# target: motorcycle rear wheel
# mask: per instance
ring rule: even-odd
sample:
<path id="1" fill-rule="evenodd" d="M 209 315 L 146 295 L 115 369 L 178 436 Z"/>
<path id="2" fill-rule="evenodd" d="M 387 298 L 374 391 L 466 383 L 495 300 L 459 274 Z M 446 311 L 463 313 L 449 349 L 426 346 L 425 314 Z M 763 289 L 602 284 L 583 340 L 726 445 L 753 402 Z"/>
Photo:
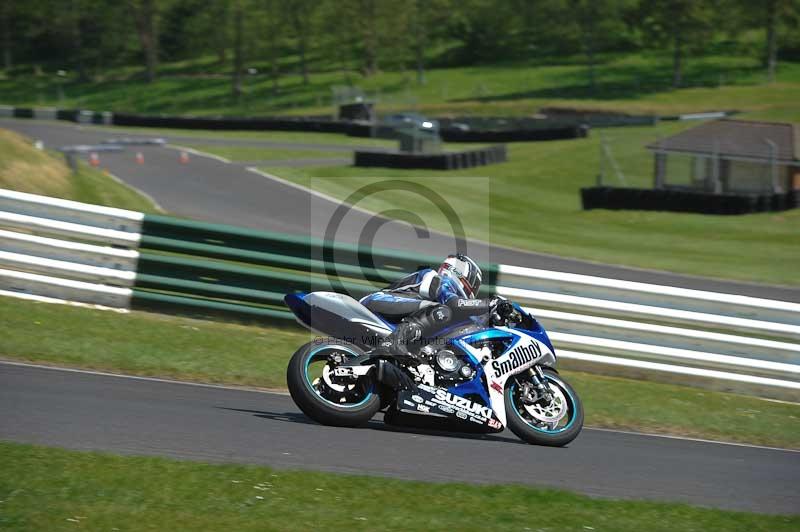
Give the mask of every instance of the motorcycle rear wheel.
<path id="1" fill-rule="evenodd" d="M 555 398 L 552 403 L 545 405 L 524 405 L 521 400 L 518 384 L 514 379 L 510 379 L 505 391 L 505 406 L 508 428 L 523 440 L 529 444 L 560 447 L 566 445 L 575 439 L 582 429 L 584 418 L 583 406 L 575 390 L 554 371 L 549 369 L 543 369 L 545 378 L 553 393 Z M 541 420 L 549 414 L 555 415 L 562 414 L 560 409 L 564 410 L 562 417 L 558 418 L 558 422 L 548 423 Z M 537 408 L 541 413 L 537 413 Z"/>
<path id="2" fill-rule="evenodd" d="M 337 397 L 336 391 L 327 386 L 325 382 L 320 382 L 321 378 L 313 379 L 309 374 L 310 365 L 315 362 L 324 362 L 331 354 L 338 353 L 348 358 L 362 355 L 363 351 L 353 345 L 340 342 L 309 342 L 296 351 L 290 360 L 287 370 L 287 383 L 291 397 L 304 414 L 315 421 L 325 425 L 348 427 L 355 427 L 367 423 L 380 408 L 381 402 L 373 376 L 367 375 L 359 378 L 352 391 L 348 390 Z M 324 392 L 328 397 L 323 396 Z"/>

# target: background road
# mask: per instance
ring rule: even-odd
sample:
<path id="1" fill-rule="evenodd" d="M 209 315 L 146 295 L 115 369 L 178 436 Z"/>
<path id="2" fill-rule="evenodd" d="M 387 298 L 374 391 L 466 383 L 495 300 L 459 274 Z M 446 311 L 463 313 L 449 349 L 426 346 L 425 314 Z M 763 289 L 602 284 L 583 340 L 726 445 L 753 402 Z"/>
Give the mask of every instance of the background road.
<path id="1" fill-rule="evenodd" d="M 797 513 L 800 509 L 800 453 L 586 429 L 569 447 L 557 449 L 526 445 L 509 432 L 491 436 L 459 436 L 389 428 L 376 419 L 363 429 L 346 429 L 320 426 L 304 418 L 286 395 L 158 382 L 20 366 L 0 363 L 0 439 L 78 449 L 165 456 L 206 461 L 263 464 L 275 467 L 390 476 L 407 479 L 525 484 L 567 489 L 594 496 L 675 501 L 720 508 L 775 513 Z"/>
<path id="2" fill-rule="evenodd" d="M 180 164 L 177 151 L 168 148 L 147 146 L 133 146 L 120 153 L 101 153 L 101 164 L 122 180 L 151 196 L 170 213 L 196 219 L 292 234 L 319 236 L 338 204 L 314 197 L 306 191 L 249 171 L 243 165 L 226 163 L 212 158 L 193 156 L 188 164 Z M 800 302 L 800 288 L 776 287 L 702 278 L 620 267 L 471 243 L 468 252 L 480 260 L 591 275 Z M 121 133 L 109 133 L 110 129 L 59 122 L 0 119 L 0 126 L 44 141 L 47 148 L 56 149 L 65 145 L 97 143 L 114 136 L 151 138 L 156 135 Z M 428 238 L 419 239 L 409 226 L 399 222 L 388 222 L 378 231 L 377 245 L 439 256 L 454 249 L 454 239 L 434 233 Z M 166 136 L 168 142 L 298 148 L 350 151 L 355 147 L 244 139 L 214 139 Z M 354 211 L 345 220 L 336 236 L 338 240 L 354 242 L 370 216 Z M 135 155 L 139 150 L 145 155 L 145 165 L 136 164 Z"/>

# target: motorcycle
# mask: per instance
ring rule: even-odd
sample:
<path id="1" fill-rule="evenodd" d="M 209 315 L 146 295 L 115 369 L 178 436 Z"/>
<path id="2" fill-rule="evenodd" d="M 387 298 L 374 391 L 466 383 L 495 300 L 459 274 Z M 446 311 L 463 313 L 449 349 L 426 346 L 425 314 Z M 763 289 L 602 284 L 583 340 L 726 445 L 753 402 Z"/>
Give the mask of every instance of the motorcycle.
<path id="1" fill-rule="evenodd" d="M 466 432 L 496 433 L 508 428 L 522 440 L 531 444 L 562 447 L 578 437 L 583 425 L 583 408 L 577 393 L 557 372 L 555 351 L 544 328 L 516 303 L 504 317 L 495 311 L 447 327 L 433 336 L 413 356 L 397 357 L 381 346 L 381 340 L 392 332 L 394 325 L 349 296 L 332 292 L 288 294 L 284 299 L 300 324 L 323 335 L 299 348 L 292 357 L 287 368 L 287 383 L 292 398 L 306 416 L 324 425 L 353 427 L 365 424 L 379 411 L 385 412 L 384 421 L 390 424 Z M 415 384 L 407 389 L 387 386 L 385 376 L 400 371 Z"/>

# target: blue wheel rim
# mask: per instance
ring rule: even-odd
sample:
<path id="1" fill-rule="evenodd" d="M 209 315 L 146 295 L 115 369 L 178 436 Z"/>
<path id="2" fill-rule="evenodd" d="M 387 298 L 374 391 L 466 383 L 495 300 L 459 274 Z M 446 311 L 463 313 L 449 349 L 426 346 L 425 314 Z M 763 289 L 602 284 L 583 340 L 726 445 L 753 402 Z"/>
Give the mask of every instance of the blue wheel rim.
<path id="1" fill-rule="evenodd" d="M 321 400 L 330 405 L 340 408 L 356 408 L 362 406 L 368 402 L 373 395 L 374 387 L 370 385 L 370 388 L 363 399 L 357 403 L 340 403 L 334 402 L 322 396 L 314 386 L 309 378 L 309 367 L 312 362 L 317 361 L 321 358 L 318 353 L 325 350 L 337 350 L 349 353 L 354 356 L 358 356 L 356 353 L 344 347 L 338 346 L 334 347 L 330 346 L 321 346 L 310 353 L 306 358 L 304 369 L 304 380 L 309 389 Z"/>
<path id="2" fill-rule="evenodd" d="M 571 417 L 566 425 L 552 430 L 539 426 L 533 424 L 527 421 L 522 415 L 517 407 L 514 395 L 516 390 L 517 384 L 513 383 L 509 389 L 511 396 L 511 405 L 517 415 L 526 425 L 535 430 L 547 434 L 559 434 L 569 429 L 574 422 L 577 416 L 577 403 L 571 392 L 557 381 L 546 376 L 547 381 L 555 383 L 564 394 L 567 401 L 567 414 Z"/>

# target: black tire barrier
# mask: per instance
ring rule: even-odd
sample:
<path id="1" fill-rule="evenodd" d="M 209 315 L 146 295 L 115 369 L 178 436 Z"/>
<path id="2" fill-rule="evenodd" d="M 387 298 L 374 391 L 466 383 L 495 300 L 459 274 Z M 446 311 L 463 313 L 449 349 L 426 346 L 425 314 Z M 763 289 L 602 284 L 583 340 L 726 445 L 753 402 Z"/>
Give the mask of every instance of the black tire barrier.
<path id="1" fill-rule="evenodd" d="M 13 113 L 13 118 L 34 118 L 34 110 L 31 108 L 14 108 Z"/>
<path id="2" fill-rule="evenodd" d="M 425 169 L 448 170 L 462 169 L 507 161 L 507 153 L 505 145 L 497 145 L 482 149 L 459 152 L 448 152 L 432 154 L 419 154 L 396 152 L 355 151 L 354 165 L 358 167 L 376 167 L 410 169 Z"/>
<path id="3" fill-rule="evenodd" d="M 350 123 L 347 129 L 346 134 L 351 137 L 368 138 L 398 139 L 398 133 L 394 127 L 383 125 L 375 125 L 361 122 L 363 123 Z"/>
<path id="4" fill-rule="evenodd" d="M 73 122 L 77 122 L 77 119 L 79 112 L 78 110 L 58 109 L 56 112 L 56 118 L 59 120 L 69 121 Z"/>
<path id="5" fill-rule="evenodd" d="M 724 215 L 733 215 L 763 212 L 774 212 L 797 208 L 800 191 L 793 191 L 786 193 L 758 195 L 718 194 L 683 190 L 622 188 L 612 187 L 589 187 L 581 189 L 582 209 L 639 210 L 677 212 Z"/>
<path id="6" fill-rule="evenodd" d="M 374 103 L 360 102 L 358 103 L 344 104 L 339 106 L 338 116 L 338 120 L 356 121 L 360 120 L 367 121 L 373 120 L 374 114 Z"/>
<path id="7" fill-rule="evenodd" d="M 112 121 L 114 125 L 126 126 L 218 130 L 261 130 L 339 133 L 346 133 L 350 126 L 349 122 L 331 120 L 279 118 L 221 118 L 199 117 L 146 116 L 130 114 L 114 113 Z"/>
<path id="8" fill-rule="evenodd" d="M 545 107 L 539 109 L 539 113 L 546 116 L 546 120 L 556 123 L 586 124 L 592 127 L 613 127 L 636 126 L 648 126 L 657 124 L 659 117 L 655 115 L 635 115 L 610 111 L 581 109 L 560 107 Z"/>
<path id="9" fill-rule="evenodd" d="M 562 127 L 535 129 L 498 130 L 465 130 L 457 128 L 450 128 L 444 127 L 440 129 L 440 136 L 443 141 L 448 142 L 494 142 L 499 143 L 575 139 L 587 137 L 590 128 L 586 125 L 575 125 Z"/>
<path id="10" fill-rule="evenodd" d="M 152 116 L 124 113 L 107 113 L 84 110 L 66 110 L 56 109 L 56 119 L 83 123 L 108 124 L 123 126 L 186 129 L 270 131 L 284 131 L 338 133 L 356 137 L 394 139 L 398 138 L 397 132 L 393 127 L 376 125 L 366 122 L 327 119 L 319 117 L 274 117 L 250 118 Z M 569 125 L 564 127 L 515 129 L 501 130 L 471 129 L 465 130 L 458 127 L 445 127 L 440 130 L 440 139 L 446 142 L 463 142 L 500 143 L 573 139 L 587 137 L 590 128 L 586 125 Z M 35 110 L 31 108 L 13 108 L 12 115 L 16 118 L 35 118 Z"/>

